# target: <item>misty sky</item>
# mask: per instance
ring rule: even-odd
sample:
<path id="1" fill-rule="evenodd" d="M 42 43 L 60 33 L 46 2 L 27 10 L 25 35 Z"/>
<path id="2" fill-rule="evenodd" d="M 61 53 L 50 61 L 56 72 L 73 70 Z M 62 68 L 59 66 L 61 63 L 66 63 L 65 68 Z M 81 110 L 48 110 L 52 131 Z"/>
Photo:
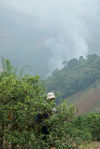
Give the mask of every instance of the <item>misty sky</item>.
<path id="1" fill-rule="evenodd" d="M 61 66 L 62 59 L 67 58 L 78 57 L 81 55 L 85 56 L 89 53 L 95 52 L 95 49 L 99 54 L 99 49 L 100 43 L 99 45 L 100 29 L 99 25 L 100 21 L 99 17 L 100 15 L 100 10 L 99 12 L 100 6 L 100 0 L 0 0 L 0 4 L 4 7 L 28 14 L 35 16 L 40 17 L 41 23 L 40 21 L 41 25 L 42 26 L 48 30 L 51 30 L 51 32 L 56 32 L 56 34 L 48 37 L 44 42 L 44 46 L 51 50 L 52 54 L 52 58 L 49 61 L 50 65 L 56 67 L 61 67 L 62 65 Z"/>

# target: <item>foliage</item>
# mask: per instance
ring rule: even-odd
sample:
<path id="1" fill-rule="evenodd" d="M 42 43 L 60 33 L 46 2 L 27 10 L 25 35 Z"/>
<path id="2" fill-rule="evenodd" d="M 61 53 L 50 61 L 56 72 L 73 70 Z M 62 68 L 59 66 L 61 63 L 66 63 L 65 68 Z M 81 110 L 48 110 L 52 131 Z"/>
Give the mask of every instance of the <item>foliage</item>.
<path id="1" fill-rule="evenodd" d="M 2 70 L 1 75 L 3 76 L 7 76 L 11 74 L 19 74 L 20 77 L 25 76 L 23 75 L 27 74 L 27 70 L 29 75 L 31 72 L 32 74 L 32 69 L 29 65 L 25 65 L 21 68 L 17 67 L 13 67 L 13 66 L 10 60 L 3 57 L 1 59 Z"/>
<path id="2" fill-rule="evenodd" d="M 92 140 L 95 141 L 93 140 L 98 141 L 100 141 L 100 113 L 93 113 L 89 114 L 87 118 L 88 124 L 89 127 L 92 135 Z"/>
<path id="3" fill-rule="evenodd" d="M 0 137 L 0 147 L 6 149 L 6 144 L 8 149 L 8 143 L 13 149 L 17 148 L 24 149 L 34 149 L 47 149 L 52 145 L 59 149 L 63 148 L 64 149 L 77 149 L 79 144 L 81 143 L 81 139 L 78 137 L 78 133 L 74 127 L 75 109 L 74 106 L 68 106 L 65 104 L 61 105 L 57 108 L 54 102 L 46 102 L 46 97 L 45 92 L 42 81 L 41 82 L 38 76 L 31 77 L 29 76 L 21 77 L 14 75 L 16 74 L 12 74 L 7 76 L 2 76 L 0 80 Z M 36 123 L 36 117 L 38 114 L 42 115 L 45 113 L 49 113 L 49 119 L 44 119 L 40 124 Z M 41 131 L 44 125 L 48 127 L 49 134 L 46 137 Z M 53 108 L 56 108 L 56 112 L 54 113 L 51 112 Z M 6 142 L 5 144 L 3 143 Z"/>
<path id="4" fill-rule="evenodd" d="M 79 132 L 79 134 L 83 141 L 87 141 L 87 142 L 92 140 L 92 137 L 89 126 L 88 125 L 87 119 L 87 115 L 80 115 L 76 117 L 74 123 L 75 121 L 75 127 Z"/>
<path id="5" fill-rule="evenodd" d="M 11 74 L 12 73 L 16 73 L 16 70 L 12 65 L 9 59 L 7 59 L 3 57 L 1 59 L 2 68 L 3 70 L 1 74 L 2 76 L 6 76 Z"/>
<path id="6" fill-rule="evenodd" d="M 65 98 L 71 95 L 76 92 L 84 89 L 91 85 L 95 80 L 100 78 L 100 57 L 95 54 L 93 55 L 88 55 L 86 59 L 81 56 L 79 59 L 79 60 L 74 58 L 68 61 L 64 61 L 64 66 L 62 70 L 60 70 L 56 69 L 53 73 L 52 76 L 48 77 L 46 81 L 45 82 L 46 87 L 48 91 L 60 92 L 62 98 Z"/>
<path id="7" fill-rule="evenodd" d="M 79 131 L 83 131 L 84 133 L 85 134 L 87 133 L 86 137 L 84 138 L 85 135 L 83 135 L 82 137 L 83 139 L 81 140 L 85 140 L 84 139 L 89 141 L 90 140 L 92 139 L 94 141 L 100 141 L 100 113 L 90 113 L 86 115 L 81 115 L 76 117 L 75 122 L 75 129 L 76 127 Z"/>
<path id="8" fill-rule="evenodd" d="M 41 102 L 43 100 L 44 96 L 42 84 L 39 82 L 39 78 L 38 76 L 34 77 L 28 77 L 19 78 L 18 76 L 14 75 L 10 75 L 6 77 L 1 77 L 0 84 L 0 126 L 1 132 L 0 130 L 1 136 L 5 136 L 5 138 L 9 141 L 7 142 L 12 142 L 12 144 L 23 144 L 28 142 L 28 144 L 30 140 L 28 136 L 30 136 L 32 131 L 35 131 L 34 122 L 34 118 L 36 114 L 39 104 L 38 100 Z"/>

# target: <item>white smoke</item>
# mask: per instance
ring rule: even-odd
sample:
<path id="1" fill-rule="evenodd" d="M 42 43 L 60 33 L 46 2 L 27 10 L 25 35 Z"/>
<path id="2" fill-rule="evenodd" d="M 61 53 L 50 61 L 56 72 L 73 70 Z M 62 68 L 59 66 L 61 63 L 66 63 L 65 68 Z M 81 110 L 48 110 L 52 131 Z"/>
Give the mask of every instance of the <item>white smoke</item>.
<path id="1" fill-rule="evenodd" d="M 99 3 L 100 0 L 53 0 L 29 0 L 31 1 L 23 0 L 3 0 L 3 5 L 10 6 L 11 6 L 12 9 L 16 9 L 17 11 L 21 11 L 35 16 L 39 16 L 41 20 L 41 25 L 48 29 L 46 30 L 52 33 L 50 34 L 49 34 L 47 39 L 45 39 L 44 43 L 45 47 L 51 51 L 51 56 L 49 61 L 50 71 L 52 68 L 52 70 L 56 68 L 62 68 L 62 62 L 65 57 L 70 58 L 77 57 L 77 58 L 82 55 L 85 57 L 88 53 L 90 48 L 89 46 L 89 42 L 87 42 L 93 38 L 92 36 L 91 29 L 96 22 L 94 21 L 99 17 L 100 1 Z"/>

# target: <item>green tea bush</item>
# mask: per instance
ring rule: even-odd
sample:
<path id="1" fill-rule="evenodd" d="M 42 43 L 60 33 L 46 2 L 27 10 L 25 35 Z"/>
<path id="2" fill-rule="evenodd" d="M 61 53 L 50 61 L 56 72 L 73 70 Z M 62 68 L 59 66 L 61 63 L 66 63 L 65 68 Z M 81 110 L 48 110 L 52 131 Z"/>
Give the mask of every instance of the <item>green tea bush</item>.
<path id="1" fill-rule="evenodd" d="M 77 134 L 77 132 L 74 127 L 75 126 L 74 122 L 75 116 L 75 110 L 74 106 L 68 106 L 64 104 L 60 106 L 56 106 L 55 103 L 51 103 L 46 101 L 46 96 L 42 81 L 41 82 L 38 76 L 36 76 L 32 77 L 28 76 L 20 78 L 20 77 L 13 74 L 5 77 L 2 76 L 0 79 L 0 148 L 6 149 L 34 149 L 48 149 L 52 146 L 56 147 L 56 149 L 77 149 L 81 141 Z M 39 115 L 41 116 L 46 113 L 49 113 L 49 118 L 45 118 L 39 123 L 36 122 L 36 118 L 38 114 Z M 41 130 L 42 130 L 43 126 L 47 126 L 49 133 L 48 135 L 44 135 Z M 53 108 L 56 108 L 56 112 L 53 113 L 51 112 Z"/>
<path id="2" fill-rule="evenodd" d="M 92 136 L 92 140 L 99 141 L 100 141 L 100 113 L 90 113 L 87 117 L 88 126 L 89 126 Z"/>
<path id="3" fill-rule="evenodd" d="M 19 78 L 18 76 L 14 75 L 10 75 L 6 77 L 2 77 L 0 81 L 0 131 L 1 138 L 0 140 L 2 145 L 3 143 L 3 137 L 7 140 L 8 144 L 10 143 L 15 146 L 18 144 L 22 145 L 23 146 L 28 143 L 30 142 L 30 138 L 31 132 L 35 132 L 36 127 L 35 126 L 35 122 L 34 120 L 37 113 L 37 110 L 39 106 L 43 108 L 44 108 L 43 104 L 43 100 L 45 97 L 42 84 L 39 80 L 39 76 L 31 77 L 26 76 L 28 77 Z M 39 105 L 40 102 L 42 106 Z"/>
<path id="4" fill-rule="evenodd" d="M 88 113 L 90 114 L 80 115 L 75 118 L 75 128 L 77 128 L 81 135 L 82 132 L 84 134 L 79 137 L 83 138 L 81 139 L 85 141 L 85 140 L 89 141 L 91 140 L 100 141 L 100 113 Z"/>

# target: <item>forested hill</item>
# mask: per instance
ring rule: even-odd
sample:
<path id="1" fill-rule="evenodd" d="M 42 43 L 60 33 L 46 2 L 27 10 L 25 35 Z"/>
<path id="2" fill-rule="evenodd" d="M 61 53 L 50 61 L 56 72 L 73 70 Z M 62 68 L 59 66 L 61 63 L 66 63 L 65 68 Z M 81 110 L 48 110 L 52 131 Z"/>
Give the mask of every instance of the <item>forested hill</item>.
<path id="1" fill-rule="evenodd" d="M 65 98 L 72 95 L 77 92 L 86 89 L 88 87 L 98 79 L 100 79 L 100 56 L 99 56 L 95 54 L 91 55 L 88 55 L 87 58 L 83 58 L 82 56 L 78 59 L 74 58 L 68 61 L 65 61 L 63 62 L 64 66 L 62 70 L 60 70 L 56 69 L 53 73 L 52 76 L 48 77 L 46 81 L 46 86 L 48 91 L 50 91 L 59 92 L 61 95 L 61 97 Z"/>

